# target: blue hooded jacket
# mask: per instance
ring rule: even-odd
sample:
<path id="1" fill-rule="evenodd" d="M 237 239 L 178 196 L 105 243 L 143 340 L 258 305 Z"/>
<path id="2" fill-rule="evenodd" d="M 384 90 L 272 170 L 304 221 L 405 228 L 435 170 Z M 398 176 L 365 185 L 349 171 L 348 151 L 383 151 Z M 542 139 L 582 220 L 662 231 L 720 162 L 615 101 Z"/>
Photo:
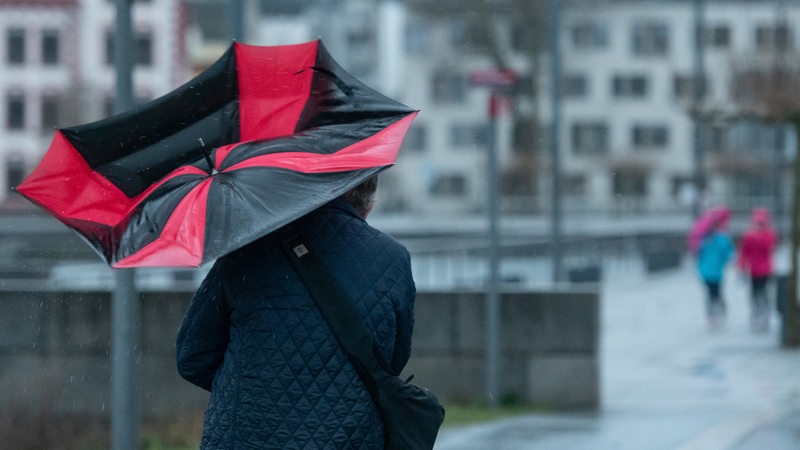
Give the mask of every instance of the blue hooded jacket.
<path id="1" fill-rule="evenodd" d="M 733 257 L 734 247 L 733 242 L 726 232 L 716 231 L 704 237 L 701 243 L 697 258 L 698 270 L 702 279 L 708 282 L 719 282 L 722 280 L 725 268 L 729 261 Z"/>
<path id="2" fill-rule="evenodd" d="M 217 261 L 198 290 L 187 312 L 177 337 L 177 365 L 182 377 L 210 392 L 200 449 L 381 449 L 384 439 L 380 415 L 363 383 L 341 349 L 332 332 L 280 247 L 278 233 L 273 233 Z M 295 230 L 306 239 L 344 286 L 373 333 L 381 355 L 393 371 L 399 374 L 410 357 L 415 291 L 408 251 L 391 237 L 369 226 L 356 210 L 343 199 L 338 199 L 296 221 Z"/>

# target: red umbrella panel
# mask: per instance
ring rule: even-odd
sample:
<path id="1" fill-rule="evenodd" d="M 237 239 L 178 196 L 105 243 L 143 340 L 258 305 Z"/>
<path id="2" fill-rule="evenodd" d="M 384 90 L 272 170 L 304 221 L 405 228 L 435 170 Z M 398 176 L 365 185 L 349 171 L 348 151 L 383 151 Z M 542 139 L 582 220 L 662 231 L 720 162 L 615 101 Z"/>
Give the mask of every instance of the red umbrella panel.
<path id="1" fill-rule="evenodd" d="M 284 225 L 344 193 L 395 162 L 399 148 L 416 111 L 374 91 L 347 73 L 331 58 L 320 41 L 286 46 L 255 46 L 236 43 L 210 68 L 173 92 L 138 108 L 97 122 L 57 130 L 44 159 L 16 190 L 78 233 L 113 267 L 171 266 L 196 267 L 213 260 Z"/>

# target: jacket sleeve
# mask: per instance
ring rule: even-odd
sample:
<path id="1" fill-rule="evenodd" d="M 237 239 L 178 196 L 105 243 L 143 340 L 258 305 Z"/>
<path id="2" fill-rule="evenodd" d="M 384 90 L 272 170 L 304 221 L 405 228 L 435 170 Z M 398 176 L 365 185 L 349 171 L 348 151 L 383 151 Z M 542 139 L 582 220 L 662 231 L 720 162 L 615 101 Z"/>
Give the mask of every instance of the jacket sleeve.
<path id="1" fill-rule="evenodd" d="M 411 272 L 410 257 L 407 251 L 405 251 L 401 263 L 402 273 L 404 282 L 402 283 L 401 294 L 395 304 L 395 317 L 397 328 L 394 351 L 391 363 L 391 369 L 396 374 L 400 374 L 410 358 L 411 351 L 414 320 L 414 307 L 416 292 L 415 284 Z"/>
<path id="2" fill-rule="evenodd" d="M 177 335 L 176 350 L 177 366 L 179 374 L 188 381 L 210 392 L 214 377 L 222 361 L 228 344 L 230 323 L 229 307 L 224 295 L 224 291 L 222 283 L 222 270 L 218 261 L 211 269 L 193 298 Z"/>

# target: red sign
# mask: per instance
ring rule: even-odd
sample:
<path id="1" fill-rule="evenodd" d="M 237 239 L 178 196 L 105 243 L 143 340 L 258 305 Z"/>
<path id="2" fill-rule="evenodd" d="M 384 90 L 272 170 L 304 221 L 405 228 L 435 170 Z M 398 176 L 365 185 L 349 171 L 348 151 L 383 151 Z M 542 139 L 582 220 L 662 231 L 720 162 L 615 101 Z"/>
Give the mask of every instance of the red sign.
<path id="1" fill-rule="evenodd" d="M 490 118 L 496 118 L 506 114 L 513 111 L 513 103 L 512 99 L 505 95 L 494 93 L 490 97 L 489 101 L 489 105 L 488 112 Z"/>
<path id="2" fill-rule="evenodd" d="M 483 70 L 473 71 L 468 74 L 468 78 L 470 85 L 475 86 L 502 87 L 510 87 L 516 84 L 518 77 L 517 73 L 512 70 L 505 69 L 507 70 Z"/>

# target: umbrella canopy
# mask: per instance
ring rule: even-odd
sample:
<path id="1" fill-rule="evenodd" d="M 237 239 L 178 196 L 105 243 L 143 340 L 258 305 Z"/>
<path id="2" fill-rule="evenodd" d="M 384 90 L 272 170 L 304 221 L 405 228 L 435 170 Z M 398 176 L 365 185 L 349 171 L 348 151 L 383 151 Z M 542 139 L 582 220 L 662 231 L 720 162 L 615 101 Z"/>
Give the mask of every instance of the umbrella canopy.
<path id="1" fill-rule="evenodd" d="M 331 58 L 320 41 L 284 46 L 255 46 L 236 43 L 207 70 L 173 92 L 133 110 L 93 123 L 57 130 L 44 159 L 16 190 L 78 233 L 113 267 L 171 266 L 196 267 L 263 236 L 344 193 L 395 162 L 400 145 L 417 111 L 377 93 L 347 73 Z"/>
<path id="2" fill-rule="evenodd" d="M 688 245 L 691 252 L 696 253 L 698 252 L 703 238 L 712 230 L 719 226 L 726 226 L 730 219 L 731 213 L 730 209 L 725 207 L 719 207 L 717 208 L 712 208 L 704 212 L 694 223 L 688 237 Z"/>

